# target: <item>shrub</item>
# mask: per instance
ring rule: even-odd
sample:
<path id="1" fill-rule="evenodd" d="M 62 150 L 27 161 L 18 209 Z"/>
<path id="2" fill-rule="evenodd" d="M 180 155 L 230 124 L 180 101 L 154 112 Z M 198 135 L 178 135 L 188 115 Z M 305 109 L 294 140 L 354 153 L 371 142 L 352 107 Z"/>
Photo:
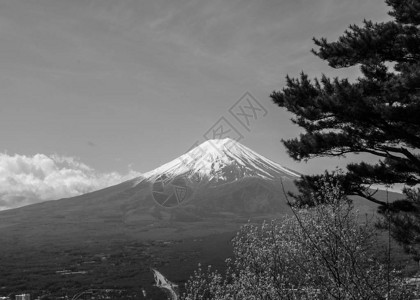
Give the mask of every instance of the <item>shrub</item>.
<path id="1" fill-rule="evenodd" d="M 186 300 L 223 299 L 374 299 L 411 299 L 410 293 L 404 289 L 403 281 L 398 272 L 389 268 L 387 264 L 381 262 L 373 256 L 372 251 L 376 241 L 374 228 L 370 222 L 360 222 L 351 202 L 346 198 L 338 184 L 332 179 L 323 181 L 317 199 L 312 199 L 320 204 L 315 207 L 297 210 L 294 216 L 288 216 L 258 225 L 249 223 L 243 226 L 233 240 L 234 250 L 233 259 L 227 261 L 227 271 L 223 275 L 209 267 L 204 271 L 200 266 L 186 284 L 186 292 L 181 298 Z"/>

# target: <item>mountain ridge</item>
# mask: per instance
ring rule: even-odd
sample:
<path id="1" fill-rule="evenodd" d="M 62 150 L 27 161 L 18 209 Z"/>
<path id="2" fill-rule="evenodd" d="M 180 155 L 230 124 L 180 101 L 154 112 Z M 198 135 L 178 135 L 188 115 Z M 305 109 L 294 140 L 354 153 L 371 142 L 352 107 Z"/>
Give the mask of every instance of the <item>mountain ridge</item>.
<path id="1" fill-rule="evenodd" d="M 39 236 L 43 233 L 38 228 L 56 227 L 56 235 L 64 234 L 70 230 L 81 236 L 109 234 L 103 231 L 111 226 L 110 232 L 132 232 L 137 236 L 150 236 L 150 232 L 139 228 L 157 228 L 171 222 L 189 223 L 208 222 L 216 225 L 220 220 L 231 221 L 284 213 L 289 211 L 282 189 L 282 182 L 288 191 L 295 189 L 293 181 L 298 178 L 297 174 L 262 156 L 239 143 L 229 139 L 207 141 L 196 148 L 165 164 L 140 176 L 110 187 L 74 197 L 44 202 L 0 212 L 0 229 L 6 227 L 19 234 Z M 193 155 L 198 152 L 206 155 L 199 156 Z M 187 226 L 188 230 L 196 230 Z"/>

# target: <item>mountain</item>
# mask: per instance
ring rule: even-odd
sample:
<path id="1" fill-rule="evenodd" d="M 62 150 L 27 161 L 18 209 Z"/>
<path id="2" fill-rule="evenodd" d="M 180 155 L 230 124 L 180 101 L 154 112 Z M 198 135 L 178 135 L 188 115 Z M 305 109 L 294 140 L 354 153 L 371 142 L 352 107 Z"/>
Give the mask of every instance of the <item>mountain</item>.
<path id="1" fill-rule="evenodd" d="M 0 212 L 0 233 L 4 230 L 31 237 L 42 235 L 43 239 L 51 235 L 58 235 L 72 231 L 71 237 L 101 234 L 102 230 L 108 235 L 113 233 L 118 234 L 122 229 L 126 233 L 148 237 L 153 236 L 148 230 L 143 230 L 144 226 L 153 229 L 162 227 L 164 222 L 178 222 L 183 224 L 191 222 L 212 222 L 218 224 L 221 219 L 235 223 L 252 218 L 284 212 L 288 210 L 283 191 L 283 185 L 288 191 L 294 188 L 293 181 L 299 178 L 299 174 L 283 167 L 237 142 L 230 139 L 209 140 L 177 158 L 139 177 L 108 188 L 75 197 L 46 202 Z M 101 224 L 97 231 L 94 229 Z"/>

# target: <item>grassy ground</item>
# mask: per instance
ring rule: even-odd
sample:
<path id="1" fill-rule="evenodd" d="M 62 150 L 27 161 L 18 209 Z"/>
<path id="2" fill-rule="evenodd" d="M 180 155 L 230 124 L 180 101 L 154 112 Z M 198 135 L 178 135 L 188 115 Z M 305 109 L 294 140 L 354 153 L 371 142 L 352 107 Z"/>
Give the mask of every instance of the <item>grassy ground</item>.
<path id="1" fill-rule="evenodd" d="M 232 251 L 230 241 L 235 232 L 228 233 L 214 234 L 202 237 L 168 241 L 169 240 L 141 241 L 132 240 L 108 241 L 98 241 L 69 248 L 58 245 L 46 245 L 37 249 L 31 248 L 21 248 L 14 251 L 0 251 L 0 295 L 6 295 L 10 293 L 30 293 L 34 296 L 51 294 L 57 296 L 72 295 L 83 289 L 124 289 L 130 292 L 123 297 L 131 296 L 138 299 L 143 299 L 141 289 L 145 289 L 153 299 L 165 299 L 163 294 L 156 288 L 152 286 L 154 278 L 149 268 L 156 268 L 172 281 L 182 285 L 193 272 L 199 263 L 206 265 L 210 264 L 220 269 L 224 269 L 224 260 L 231 255 Z"/>
<path id="2" fill-rule="evenodd" d="M 31 293 L 33 297 L 50 293 L 54 296 L 73 295 L 81 290 L 93 288 L 122 289 L 128 291 L 120 297 L 127 298 L 144 299 L 141 290 L 145 289 L 148 294 L 147 298 L 157 299 L 166 299 L 163 293 L 153 286 L 153 276 L 150 267 L 158 269 L 170 280 L 182 286 L 200 262 L 203 266 L 210 265 L 223 272 L 226 258 L 232 256 L 232 246 L 230 242 L 242 223 L 247 222 L 249 216 L 240 216 L 230 213 L 222 214 L 217 218 L 206 221 L 176 222 L 168 216 L 158 221 L 135 214 L 128 219 L 123 220 L 115 214 L 105 218 L 92 215 L 77 219 L 68 218 L 63 211 L 63 215 L 48 215 L 44 218 L 34 216 L 28 207 L 28 213 L 21 217 L 17 216 L 19 212 L 10 212 L 0 224 L 0 297 L 12 293 Z M 398 245 L 391 243 L 392 262 L 401 266 L 409 273 L 417 272 L 417 265 L 406 256 Z M 362 221 L 367 219 L 375 221 L 377 207 L 372 203 L 355 198 L 354 202 Z M 386 257 L 387 233 L 380 233 L 376 257 Z M 252 221 L 259 222 L 263 219 L 272 219 L 276 215 L 261 215 Z M 400 196 L 390 193 L 390 201 Z M 379 195 L 385 199 L 385 193 Z"/>

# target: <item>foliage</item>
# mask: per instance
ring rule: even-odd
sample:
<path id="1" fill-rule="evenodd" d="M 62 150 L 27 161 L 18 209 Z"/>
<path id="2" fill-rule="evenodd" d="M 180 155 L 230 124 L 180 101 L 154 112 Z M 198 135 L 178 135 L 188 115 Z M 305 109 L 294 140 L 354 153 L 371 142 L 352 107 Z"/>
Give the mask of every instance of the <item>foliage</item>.
<path id="1" fill-rule="evenodd" d="M 331 180 L 322 182 L 319 197 L 313 200 L 319 204 L 314 207 L 297 211 L 295 216 L 288 216 L 260 225 L 248 224 L 242 227 L 233 241 L 234 247 L 234 258 L 227 261 L 228 268 L 224 276 L 210 267 L 206 270 L 198 269 L 186 285 L 185 300 L 224 299 L 356 299 L 385 299 L 389 291 L 389 299 L 410 299 L 410 293 L 406 291 L 397 271 L 388 269 L 388 265 L 377 260 L 371 252 L 376 239 L 370 222 L 361 223 L 349 200 L 344 195 L 338 184 Z"/>
<path id="2" fill-rule="evenodd" d="M 324 156 L 340 156 L 350 153 L 365 153 L 372 154 L 379 158 L 379 162 L 373 165 L 365 162 L 349 164 L 347 173 L 341 177 L 341 184 L 348 195 L 358 195 L 383 206 L 382 211 L 386 219 L 392 222 L 393 237 L 409 247 L 405 247 L 412 253 L 416 253 L 415 245 L 420 239 L 420 203 L 416 197 L 412 197 L 410 188 L 420 183 L 420 2 L 416 0 L 385 0 L 392 10 L 388 13 L 394 18 L 390 21 L 377 23 L 365 20 L 363 26 L 351 25 L 337 41 L 329 42 L 324 38 L 313 40 L 320 49 L 311 51 L 334 68 L 344 68 L 358 65 L 363 75 L 354 82 L 344 79 L 323 77 L 311 81 L 306 74 L 302 73 L 299 80 L 287 77 L 287 86 L 281 91 L 272 92 L 271 98 L 274 102 L 295 115 L 292 121 L 306 131 L 297 138 L 283 141 L 291 157 L 299 161 Z M 374 184 L 391 185 L 395 183 L 403 183 L 406 187 L 405 193 L 406 199 L 389 207 L 385 201 L 375 198 L 374 194 L 368 187 Z M 310 191 L 316 190 L 316 183 L 320 176 L 304 176 L 299 185 L 302 194 L 295 199 L 298 206 L 308 204 Z M 399 234 L 403 229 L 411 231 L 403 236 Z"/>

